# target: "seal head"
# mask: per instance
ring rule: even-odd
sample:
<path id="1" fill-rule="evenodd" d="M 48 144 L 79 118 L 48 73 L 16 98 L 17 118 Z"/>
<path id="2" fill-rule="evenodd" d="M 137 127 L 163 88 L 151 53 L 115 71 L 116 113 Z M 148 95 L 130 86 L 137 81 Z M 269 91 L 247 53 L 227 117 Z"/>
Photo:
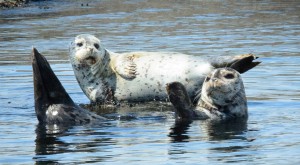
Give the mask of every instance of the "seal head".
<path id="1" fill-rule="evenodd" d="M 105 54 L 105 50 L 101 44 L 100 40 L 92 35 L 84 34 L 76 37 L 74 42 L 70 43 L 72 44 L 70 51 L 72 56 L 70 56 L 70 58 L 73 64 L 78 65 L 78 64 L 87 65 L 91 66 L 92 65 L 96 63 L 96 61 L 103 61 Z"/>
<path id="2" fill-rule="evenodd" d="M 201 98 L 204 102 L 208 103 L 212 106 L 219 106 L 217 107 L 224 106 L 230 104 L 234 101 L 235 101 L 235 97 L 237 97 L 242 94 L 244 94 L 244 88 L 242 80 L 239 73 L 236 71 L 230 68 L 224 68 L 220 69 L 216 69 L 210 74 L 206 77 L 205 82 L 204 82 L 202 87 Z"/>

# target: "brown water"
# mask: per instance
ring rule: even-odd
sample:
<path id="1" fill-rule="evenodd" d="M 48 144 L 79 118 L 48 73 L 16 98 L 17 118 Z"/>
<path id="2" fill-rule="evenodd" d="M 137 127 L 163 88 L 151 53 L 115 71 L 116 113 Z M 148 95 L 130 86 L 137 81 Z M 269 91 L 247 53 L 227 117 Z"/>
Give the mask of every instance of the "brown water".
<path id="1" fill-rule="evenodd" d="M 27 7 L 4 10 L 0 10 L 0 131 L 1 142 L 0 153 L 0 164 L 66 163 L 82 164 L 87 163 L 120 164 L 173 164 L 177 163 L 194 164 L 219 164 L 223 163 L 256 164 L 300 164 L 300 66 L 300 1 L 286 1 L 274 0 L 248 1 L 216 0 L 212 1 L 192 0 L 181 1 L 171 0 L 158 1 L 154 0 L 109 0 L 87 1 L 83 1 L 53 0 L 51 1 L 33 2 Z M 158 104 L 141 108 L 117 112 L 122 115 L 131 115 L 138 118 L 131 120 L 119 120 L 92 126 L 81 126 L 50 132 L 39 126 L 34 112 L 33 95 L 32 70 L 30 62 L 30 54 L 32 46 L 36 47 L 50 62 L 53 69 L 73 99 L 78 103 L 88 103 L 88 100 L 79 88 L 68 60 L 68 46 L 75 36 L 84 33 L 94 34 L 100 38 L 107 49 L 117 52 L 138 51 L 172 51 L 202 56 L 209 55 L 235 55 L 245 53 L 253 53 L 259 56 L 262 64 L 243 75 L 249 106 L 249 119 L 246 125 L 231 125 L 217 128 L 211 127 L 200 121 L 179 125 L 175 125 L 173 113 L 170 109 Z"/>

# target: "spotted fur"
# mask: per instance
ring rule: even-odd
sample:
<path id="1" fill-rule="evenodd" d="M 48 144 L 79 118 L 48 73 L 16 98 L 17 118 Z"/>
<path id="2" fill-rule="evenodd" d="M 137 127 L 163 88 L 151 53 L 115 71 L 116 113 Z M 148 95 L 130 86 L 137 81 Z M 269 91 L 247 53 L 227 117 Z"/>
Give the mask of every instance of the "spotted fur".
<path id="1" fill-rule="evenodd" d="M 189 98 L 185 88 L 182 84 L 178 82 L 174 82 L 167 85 L 167 89 L 170 100 L 175 107 L 177 113 L 178 119 L 183 120 L 203 119 L 220 120 L 247 119 L 248 115 L 247 110 L 247 101 L 244 88 L 242 79 L 239 73 L 233 69 L 229 68 L 220 68 L 214 70 L 206 77 L 199 95 L 200 98 L 196 106 L 193 106 Z"/>
<path id="2" fill-rule="evenodd" d="M 205 76 L 212 71 L 215 67 L 228 66 L 246 57 L 251 57 L 252 61 L 257 58 L 252 55 L 229 57 L 208 58 L 169 52 L 140 52 L 118 53 L 111 52 L 104 48 L 99 39 L 91 35 L 78 35 L 70 47 L 70 60 L 72 64 L 75 75 L 79 84 L 83 91 L 92 102 L 119 102 L 124 101 L 135 102 L 159 100 L 167 100 L 168 97 L 165 90 L 165 84 L 175 81 L 178 81 L 185 85 L 190 96 L 194 97 L 198 89 L 202 86 Z"/>

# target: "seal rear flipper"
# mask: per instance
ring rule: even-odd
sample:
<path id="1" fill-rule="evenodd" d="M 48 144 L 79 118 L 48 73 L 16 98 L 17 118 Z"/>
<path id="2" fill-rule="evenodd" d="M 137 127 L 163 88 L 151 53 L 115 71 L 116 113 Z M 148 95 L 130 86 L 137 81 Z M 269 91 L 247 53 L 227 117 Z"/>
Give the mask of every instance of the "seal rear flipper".
<path id="1" fill-rule="evenodd" d="M 214 67 L 216 68 L 220 68 L 229 67 L 234 69 L 240 73 L 244 73 L 249 70 L 261 63 L 262 62 L 257 61 L 253 61 L 259 58 L 252 54 L 241 54 L 243 55 L 231 56 L 223 56 L 216 58 L 211 58 L 210 56 L 209 60 Z"/>
<path id="2" fill-rule="evenodd" d="M 73 101 L 63 87 L 51 68 L 45 57 L 38 52 L 37 49 L 33 48 L 32 53 L 32 59 L 33 75 L 34 87 L 35 109 L 37 117 L 40 122 L 46 122 L 46 117 L 47 119 L 46 113 L 48 106 L 54 104 L 61 104 L 68 105 L 72 106 L 75 105 Z"/>
<path id="3" fill-rule="evenodd" d="M 195 117 L 195 113 L 193 109 L 193 106 L 185 88 L 181 83 L 177 82 L 167 83 L 166 89 L 169 97 L 170 102 L 172 103 L 175 108 L 176 118 L 180 120 L 191 120 Z"/>
<path id="4" fill-rule="evenodd" d="M 235 62 L 229 67 L 233 69 L 234 69 L 240 73 L 244 73 L 249 70 L 253 68 L 262 62 L 255 62 L 254 60 L 258 58 L 259 57 L 257 57 L 251 54 L 247 54 L 247 55 L 242 56 L 242 58 Z"/>

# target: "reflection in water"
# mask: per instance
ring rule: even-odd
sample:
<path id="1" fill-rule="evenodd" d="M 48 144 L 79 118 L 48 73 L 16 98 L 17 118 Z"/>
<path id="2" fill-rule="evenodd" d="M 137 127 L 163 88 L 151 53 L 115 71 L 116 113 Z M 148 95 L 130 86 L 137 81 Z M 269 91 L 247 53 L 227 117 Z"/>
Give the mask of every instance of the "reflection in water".
<path id="1" fill-rule="evenodd" d="M 246 130 L 247 132 L 247 120 L 236 120 L 234 121 L 218 122 L 204 121 L 200 121 L 200 124 L 202 131 L 205 135 L 209 141 L 227 140 L 234 139 L 239 139 L 248 140 L 245 138 L 242 137 L 244 136 L 238 136 L 243 134 Z M 176 121 L 174 125 L 170 130 L 169 137 L 171 138 L 171 142 L 188 142 L 189 140 L 188 129 L 189 129 L 192 122 L 193 121 Z"/>
<path id="2" fill-rule="evenodd" d="M 32 158 L 36 160 L 36 164 L 51 163 L 57 163 L 57 161 L 53 160 L 47 160 L 43 159 L 47 157 L 43 156 L 44 155 L 48 155 L 62 153 L 67 150 L 62 148 L 69 146 L 58 138 L 62 133 L 68 130 L 68 128 L 67 127 L 63 128 L 63 127 L 49 126 L 38 124 L 35 131 L 36 133 L 36 138 L 35 142 L 36 146 L 35 150 L 36 156 Z"/>
<path id="3" fill-rule="evenodd" d="M 36 145 L 36 149 L 35 151 L 37 155 L 43 155 L 59 153 L 63 152 L 57 149 L 56 147 L 63 146 L 67 147 L 67 144 L 57 138 L 60 136 L 64 133 L 69 129 L 67 125 L 66 127 L 55 125 L 48 125 L 38 124 L 36 130 L 36 141 L 35 139 Z"/>
<path id="4" fill-rule="evenodd" d="M 207 134 L 207 139 L 213 143 L 211 147 L 209 148 L 209 152 L 213 155 L 219 155 L 216 157 L 217 156 L 209 157 L 208 159 L 209 161 L 228 162 L 242 162 L 245 160 L 249 159 L 249 157 L 251 157 L 247 151 L 249 151 L 251 147 L 248 142 L 245 144 L 240 142 L 244 141 L 248 141 L 246 137 L 245 133 L 247 130 L 247 120 L 242 120 L 238 121 L 234 121 L 218 123 L 211 123 L 207 122 L 202 124 L 201 127 Z M 227 144 L 225 145 L 221 143 L 225 141 L 230 141 L 229 145 Z M 233 160 L 232 157 L 237 157 Z M 232 156 L 227 156 L 230 155 Z"/>
<path id="5" fill-rule="evenodd" d="M 112 139 L 107 137 L 108 134 L 111 138 L 113 136 L 112 134 L 101 130 L 101 128 L 111 124 L 106 123 L 102 123 L 96 125 L 83 127 L 71 126 L 50 125 L 46 125 L 38 124 L 36 128 L 36 137 L 35 144 L 36 142 L 36 147 L 35 151 L 36 155 L 33 159 L 36 159 L 36 164 L 49 163 L 57 163 L 55 156 L 56 154 L 65 153 L 72 153 L 76 152 L 85 153 L 101 152 L 105 152 L 105 149 L 101 149 L 108 145 L 113 145 L 116 143 Z M 110 157 L 98 155 L 88 160 L 76 161 L 78 163 L 97 162 L 101 161 Z"/>
<path id="6" fill-rule="evenodd" d="M 243 159 L 248 159 L 252 156 L 246 152 L 252 148 L 250 147 L 246 137 L 247 125 L 247 120 L 236 121 L 218 122 L 204 121 L 198 120 L 191 122 L 176 122 L 172 127 L 169 132 L 170 142 L 170 147 L 168 150 L 168 154 L 171 160 L 178 162 L 185 163 L 185 162 L 181 160 L 186 160 L 187 157 L 189 161 L 194 162 L 209 163 L 216 162 L 218 163 L 239 160 L 235 162 L 238 162 Z M 195 153 L 198 153 L 198 157 L 192 156 Z M 236 154 L 239 158 L 231 156 Z M 240 154 L 245 153 L 247 154 Z"/>
<path id="7" fill-rule="evenodd" d="M 181 142 L 188 141 L 189 137 L 187 134 L 187 130 L 189 129 L 190 125 L 193 122 L 191 121 L 176 121 L 174 125 L 170 130 L 171 130 L 169 134 L 169 137 L 171 137 L 171 141 L 174 142 Z"/>
<path id="8" fill-rule="evenodd" d="M 235 120 L 237 121 L 218 122 L 219 123 L 211 122 L 203 122 L 203 124 L 201 124 L 201 128 L 207 133 L 207 136 L 210 141 L 223 140 L 228 140 L 232 139 L 241 138 L 243 138 L 238 135 L 242 135 L 247 129 L 247 120 Z"/>
<path id="9" fill-rule="evenodd" d="M 247 127 L 247 120 L 234 121 L 220 122 L 202 121 L 198 121 L 188 122 L 176 122 L 170 130 L 169 137 L 171 138 L 171 142 L 170 147 L 168 152 L 170 159 L 175 160 L 179 162 L 184 163 L 185 158 L 188 157 L 189 161 L 196 162 L 208 163 L 215 162 L 241 162 L 248 159 L 252 156 L 251 153 L 246 153 L 252 148 L 246 137 Z M 197 157 L 190 157 L 188 156 L 194 153 L 202 153 Z M 198 130 L 194 127 L 201 128 Z"/>

